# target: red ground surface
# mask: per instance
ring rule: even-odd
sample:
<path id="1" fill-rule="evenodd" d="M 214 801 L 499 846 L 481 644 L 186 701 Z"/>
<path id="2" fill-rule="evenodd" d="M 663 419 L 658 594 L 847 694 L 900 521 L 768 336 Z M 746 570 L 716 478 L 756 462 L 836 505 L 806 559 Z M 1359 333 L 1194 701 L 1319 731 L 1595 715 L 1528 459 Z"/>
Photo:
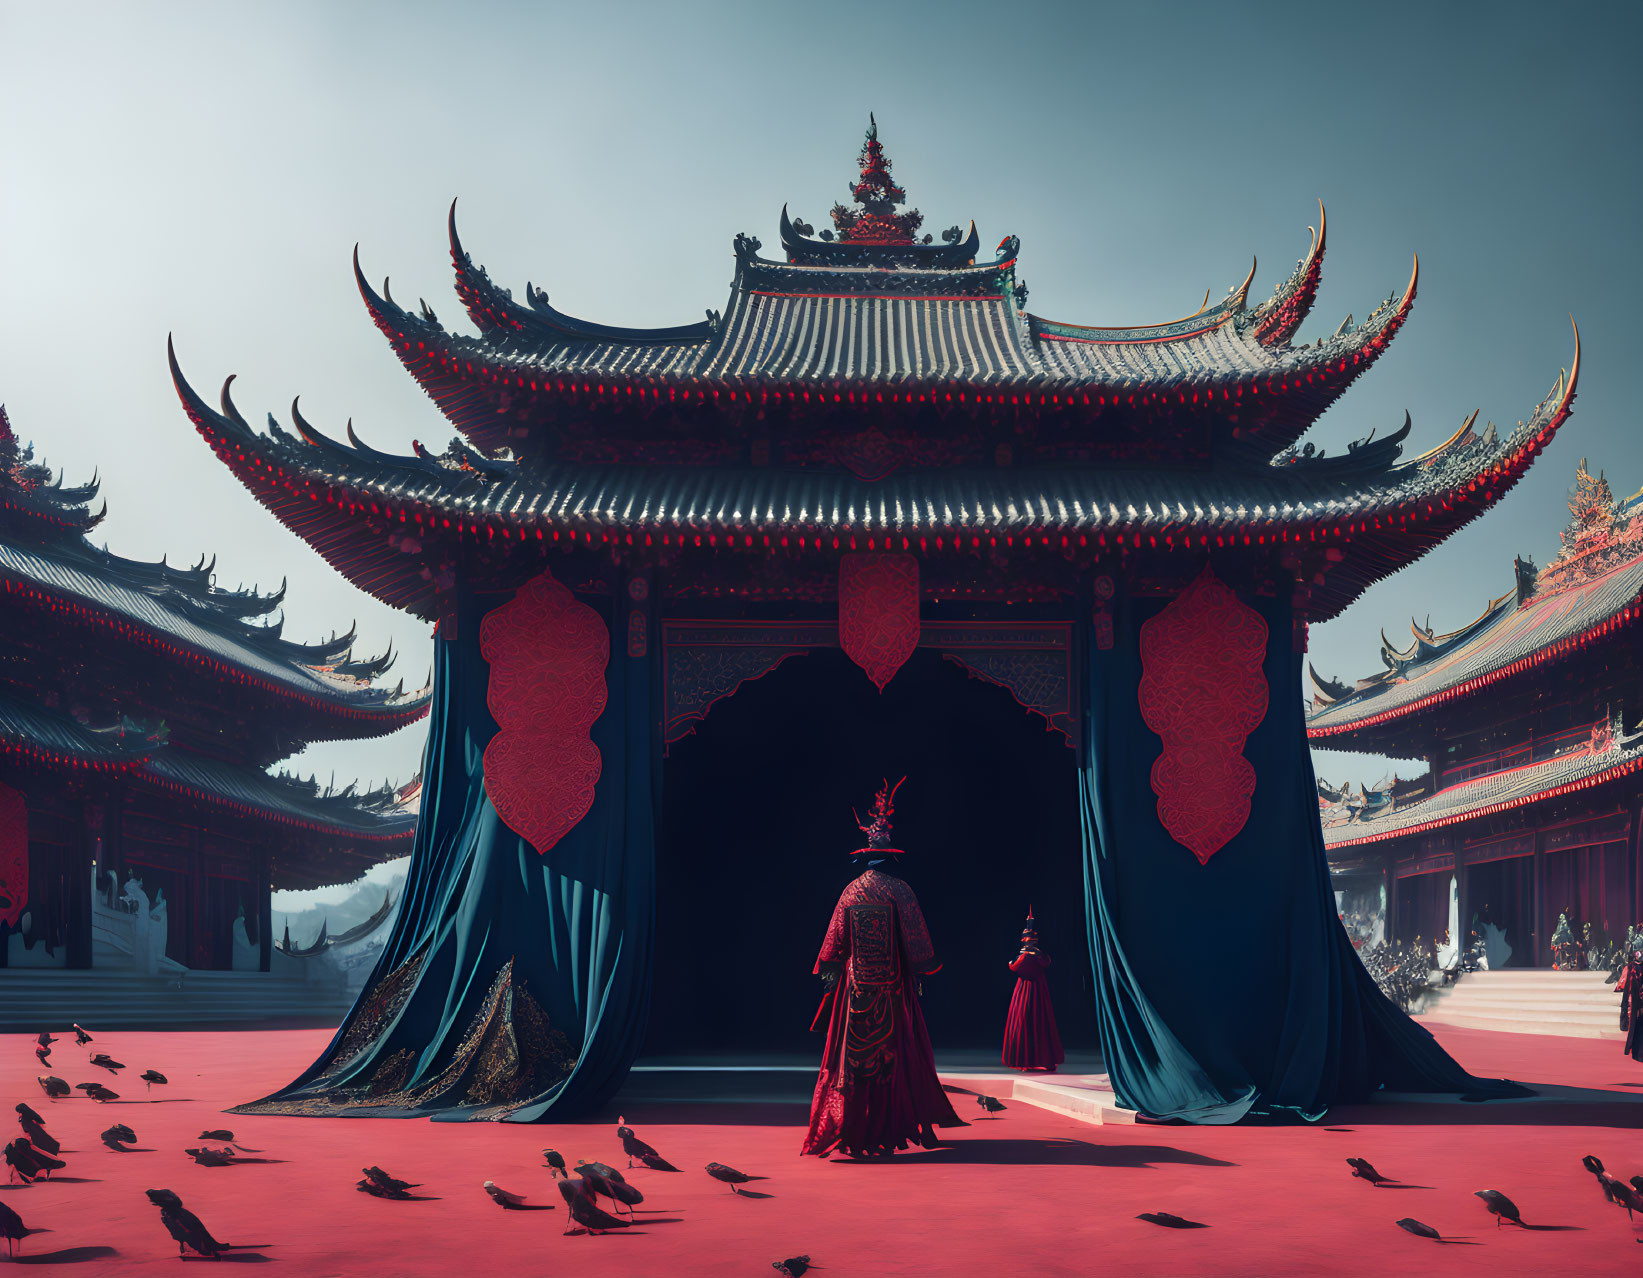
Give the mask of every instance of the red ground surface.
<path id="1" fill-rule="evenodd" d="M 1593 1152 L 1624 1177 L 1643 1171 L 1643 1068 L 1624 1058 L 1617 1044 L 1439 1029 L 1439 1037 L 1473 1071 L 1558 1085 L 1539 1100 L 1479 1105 L 1389 1102 L 1334 1112 L 1326 1127 L 1091 1126 L 1015 1103 L 1000 1118 L 954 1132 L 951 1146 L 871 1165 L 798 1158 L 803 1116 L 789 1105 L 626 1103 L 627 1120 L 685 1174 L 632 1173 L 658 1217 L 619 1235 L 560 1237 L 565 1221 L 538 1150 L 625 1164 L 610 1122 L 538 1126 L 224 1116 L 220 1110 L 286 1082 L 328 1039 L 324 1031 L 105 1034 L 95 1044 L 129 1065 L 116 1103 L 44 1100 L 28 1037 L 0 1035 L 0 1132 L 16 1136 L 10 1106 L 26 1099 L 63 1143 L 68 1166 L 56 1182 L 0 1188 L 0 1198 L 38 1229 L 23 1245 L 26 1262 L 78 1265 L 73 1274 L 172 1273 L 182 1267 L 142 1189 L 168 1186 L 224 1241 L 269 1243 L 259 1255 L 291 1275 L 429 1274 L 770 1275 L 772 1259 L 809 1252 L 821 1278 L 874 1274 L 964 1276 L 1124 1274 L 1643 1274 L 1643 1249 L 1624 1212 L 1605 1203 L 1579 1157 Z M 229 1127 L 266 1161 L 214 1170 L 193 1164 L 182 1152 L 207 1127 Z M 352 1189 L 366 1162 L 422 1184 L 434 1201 L 380 1202 Z M 1540 1230 L 1496 1229 L 1472 1190 L 1504 1190 Z M 761 1175 L 764 1198 L 736 1197 L 698 1170 L 715 1160 Z M 74 1083 L 102 1075 L 67 1038 L 54 1046 L 53 1071 Z M 557 1209 L 504 1214 L 480 1190 L 485 1178 Z M 1415 1188 L 1375 1188 L 1350 1176 L 1344 1158 L 1360 1155 Z M 116 1120 L 135 1128 L 143 1153 L 105 1151 L 96 1134 Z M 1171 1232 L 1134 1219 L 1138 1212 L 1161 1210 L 1208 1223 L 1208 1229 Z M 1403 1215 L 1424 1220 L 1465 1245 L 1441 1245 L 1406 1235 L 1392 1224 Z M 132 1074 L 157 1067 L 173 1081 L 149 1100 Z"/>

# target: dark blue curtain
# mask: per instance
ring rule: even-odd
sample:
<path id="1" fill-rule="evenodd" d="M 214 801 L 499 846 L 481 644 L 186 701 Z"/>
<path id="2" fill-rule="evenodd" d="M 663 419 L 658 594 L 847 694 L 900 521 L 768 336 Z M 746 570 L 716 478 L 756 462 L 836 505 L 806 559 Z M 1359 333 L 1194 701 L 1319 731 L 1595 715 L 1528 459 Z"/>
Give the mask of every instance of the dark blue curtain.
<path id="1" fill-rule="evenodd" d="M 653 726 L 651 660 L 625 656 L 625 628 L 609 597 L 583 599 L 603 612 L 612 637 L 607 706 L 591 730 L 603 764 L 591 811 L 544 856 L 502 823 L 485 792 L 481 756 L 497 727 L 486 706 L 489 667 L 479 651 L 479 620 L 507 596 L 461 597 L 452 636 L 435 639 L 435 700 L 431 711 L 421 810 L 402 905 L 384 952 L 360 998 L 325 1053 L 293 1085 L 245 1111 L 401 1116 L 423 1113 L 448 1122 L 481 1116 L 512 1121 L 563 1120 L 601 1105 L 620 1087 L 642 1040 L 648 1015 L 653 922 L 654 816 L 661 779 Z M 466 1080 L 423 1102 L 416 1095 L 454 1070 L 497 979 L 511 961 L 513 989 L 527 991 L 576 1063 L 567 1075 L 536 1095 L 509 1097 L 503 1106 L 474 1103 Z M 414 972 L 409 994 L 391 990 Z"/>
<path id="2" fill-rule="evenodd" d="M 1330 882 L 1301 700 L 1300 654 L 1293 652 L 1287 599 L 1249 599 L 1268 623 L 1269 710 L 1244 747 L 1258 777 L 1250 817 L 1242 830 L 1205 865 L 1170 836 L 1159 820 L 1149 773 L 1162 745 L 1140 716 L 1139 626 L 1168 603 L 1167 599 L 1114 599 L 1114 644 L 1105 652 L 1088 645 L 1088 714 L 1081 782 L 1088 923 L 1104 1056 L 1119 1103 L 1153 1117 L 1230 1124 L 1251 1113 L 1286 1113 L 1316 1120 L 1332 1104 L 1365 1098 L 1377 1090 L 1525 1095 L 1516 1085 L 1472 1078 L 1418 1025 L 1387 1000 L 1364 968 L 1339 922 Z"/>

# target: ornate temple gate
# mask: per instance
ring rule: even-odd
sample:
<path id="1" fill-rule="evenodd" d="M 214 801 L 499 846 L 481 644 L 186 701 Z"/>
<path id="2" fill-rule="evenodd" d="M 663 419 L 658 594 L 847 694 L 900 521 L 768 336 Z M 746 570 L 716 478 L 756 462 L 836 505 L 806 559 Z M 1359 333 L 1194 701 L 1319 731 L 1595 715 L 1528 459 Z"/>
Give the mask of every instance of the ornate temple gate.
<path id="1" fill-rule="evenodd" d="M 440 455 L 399 456 L 332 439 L 305 421 L 259 435 L 224 393 L 219 413 L 171 366 L 184 407 L 204 440 L 272 513 L 377 599 L 440 623 L 425 788 L 404 909 L 360 1002 L 320 1061 L 266 1104 L 280 1112 L 434 1113 L 437 1117 L 559 1121 L 602 1106 L 624 1081 L 650 1011 L 661 746 L 688 733 L 718 701 L 800 653 L 840 648 L 880 689 L 922 647 L 999 686 L 1076 743 L 1085 918 L 1103 1053 L 1120 1100 L 1151 1115 L 1214 1123 L 1275 1110 L 1309 1115 L 1376 1090 L 1484 1090 L 1377 992 L 1336 921 L 1298 690 L 1305 631 L 1497 502 L 1549 442 L 1570 412 L 1579 361 L 1510 433 L 1461 431 L 1413 464 L 1400 460 L 1405 428 L 1327 457 L 1299 440 L 1388 346 L 1412 308 L 1417 280 L 1324 342 L 1293 342 L 1319 286 L 1324 230 L 1267 302 L 1249 305 L 1249 278 L 1189 318 L 1139 329 L 1067 324 L 1029 313 L 1013 234 L 988 259 L 975 228 L 915 238 L 921 217 L 887 179 L 874 132 L 854 191 L 883 189 L 884 199 L 837 212 L 829 240 L 783 214 L 779 252 L 739 234 L 727 308 L 673 329 L 613 329 L 558 312 L 539 288 L 518 301 L 475 264 L 450 226 L 458 295 L 480 337 L 455 333 L 356 280 L 373 321 L 462 437 Z M 676 609 L 748 608 L 741 617 L 656 617 L 661 595 Z M 492 1084 L 491 1058 L 546 1063 Z M 985 615 L 1065 608 L 1048 622 Z M 528 621 L 550 595 L 549 626 Z"/>

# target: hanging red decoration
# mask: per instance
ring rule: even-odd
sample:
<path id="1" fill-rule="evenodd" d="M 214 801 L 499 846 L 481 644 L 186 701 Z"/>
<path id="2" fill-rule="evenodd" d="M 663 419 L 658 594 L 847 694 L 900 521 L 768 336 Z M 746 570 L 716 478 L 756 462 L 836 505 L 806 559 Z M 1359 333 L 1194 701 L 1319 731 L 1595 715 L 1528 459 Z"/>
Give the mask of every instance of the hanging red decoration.
<path id="1" fill-rule="evenodd" d="M 839 581 L 839 640 L 844 653 L 865 670 L 881 692 L 918 646 L 920 634 L 920 575 L 917 557 L 904 553 L 847 553 L 841 558 Z"/>
<path id="2" fill-rule="evenodd" d="M 27 901 L 29 876 L 28 816 L 24 795 L 0 782 L 0 923 L 16 928 Z"/>
<path id="3" fill-rule="evenodd" d="M 610 634 L 601 616 L 545 571 L 525 585 L 510 602 L 490 612 L 480 624 L 480 651 L 491 667 L 487 703 L 500 729 L 483 753 L 486 791 L 502 821 L 544 855 L 590 810 L 602 766 L 601 755 L 588 734 L 607 703 L 605 674 L 610 655 Z"/>
<path id="4" fill-rule="evenodd" d="M 1172 836 L 1204 864 L 1246 825 L 1256 782 L 1255 769 L 1243 753 L 1246 738 L 1265 717 L 1270 693 L 1263 668 L 1268 635 L 1267 622 L 1206 568 L 1168 607 L 1142 625 L 1139 638 L 1142 663 L 1139 697 L 1143 720 L 1163 740 L 1163 750 L 1150 772 L 1160 820 Z"/>

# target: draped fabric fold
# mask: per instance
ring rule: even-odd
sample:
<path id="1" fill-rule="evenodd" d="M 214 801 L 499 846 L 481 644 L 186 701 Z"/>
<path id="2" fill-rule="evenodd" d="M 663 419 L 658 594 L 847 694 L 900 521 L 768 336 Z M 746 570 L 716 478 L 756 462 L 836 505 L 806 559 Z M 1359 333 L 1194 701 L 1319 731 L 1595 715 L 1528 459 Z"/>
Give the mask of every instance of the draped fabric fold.
<path id="1" fill-rule="evenodd" d="M 1364 1099 L 1376 1089 L 1499 1096 L 1529 1095 L 1515 1084 L 1471 1077 L 1419 1026 L 1384 997 L 1357 957 L 1335 911 L 1304 724 L 1298 652 L 1292 652 L 1290 610 L 1285 599 L 1250 600 L 1268 625 L 1265 670 L 1270 705 L 1243 748 L 1257 775 L 1249 819 L 1204 865 L 1162 826 L 1149 776 L 1162 744 L 1144 723 L 1137 693 L 1141 677 L 1140 626 L 1168 601 L 1121 597 L 1113 601 L 1114 641 L 1109 650 L 1087 643 L 1089 708 L 1080 788 L 1084 836 L 1087 913 L 1102 1051 L 1119 1103 L 1152 1117 L 1227 1124 L 1253 1113 L 1285 1113 L 1316 1120 L 1333 1104 Z"/>
<path id="2" fill-rule="evenodd" d="M 423 804 L 398 920 L 360 997 L 322 1056 L 291 1085 L 236 1112 L 395 1117 L 428 1115 L 440 1120 L 560 1121 L 599 1106 L 619 1088 L 641 1043 L 648 1015 L 654 882 L 654 819 L 661 776 L 652 727 L 650 658 L 613 650 L 606 673 L 608 702 L 590 731 L 603 763 L 591 809 L 552 847 L 541 853 L 501 821 L 485 789 L 483 755 L 498 728 L 486 704 L 490 670 L 480 651 L 480 620 L 508 597 L 464 595 L 435 644 L 435 689 L 424 768 Z M 615 631 L 610 598 L 588 599 Z"/>

